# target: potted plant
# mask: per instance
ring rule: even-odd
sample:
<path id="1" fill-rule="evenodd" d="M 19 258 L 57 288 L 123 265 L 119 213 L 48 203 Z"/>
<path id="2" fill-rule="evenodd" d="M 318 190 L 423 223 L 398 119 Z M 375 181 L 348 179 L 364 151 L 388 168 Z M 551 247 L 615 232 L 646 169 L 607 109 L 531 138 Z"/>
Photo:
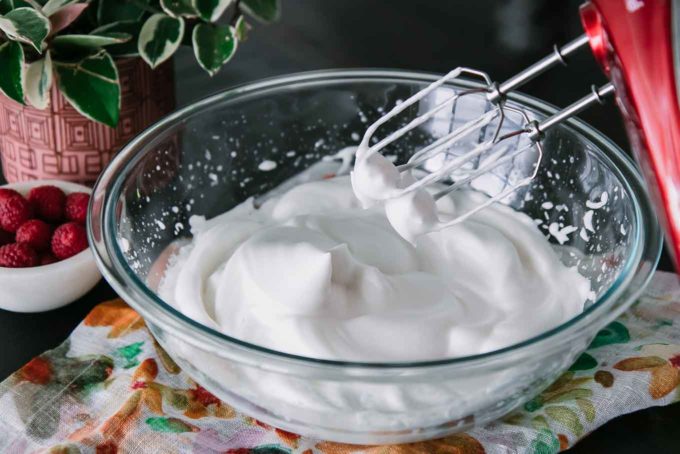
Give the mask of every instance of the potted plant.
<path id="1" fill-rule="evenodd" d="M 174 79 L 170 58 L 181 44 L 192 46 L 198 64 L 212 76 L 231 59 L 250 27 L 243 14 L 262 22 L 274 21 L 279 15 L 279 0 L 0 0 L 0 150 L 5 178 L 10 182 L 43 178 L 55 178 L 85 183 L 92 182 L 120 147 L 143 128 L 174 108 Z"/>

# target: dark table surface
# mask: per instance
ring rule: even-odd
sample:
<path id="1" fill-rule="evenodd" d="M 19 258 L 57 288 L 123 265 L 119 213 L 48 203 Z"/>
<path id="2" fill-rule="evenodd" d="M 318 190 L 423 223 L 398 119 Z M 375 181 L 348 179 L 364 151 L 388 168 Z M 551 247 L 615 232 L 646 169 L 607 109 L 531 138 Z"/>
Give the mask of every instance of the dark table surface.
<path id="1" fill-rule="evenodd" d="M 244 82 L 287 73 L 330 68 L 381 67 L 443 73 L 459 65 L 475 67 L 486 71 L 499 81 L 510 76 L 549 51 L 553 43 L 563 43 L 581 33 L 577 12 L 579 1 L 569 0 L 477 0 L 473 2 L 434 0 L 429 1 L 401 0 L 283 0 L 283 13 L 281 22 L 270 26 L 256 25 L 248 41 L 241 45 L 236 56 L 217 76 L 210 78 L 198 69 L 189 50 L 183 48 L 175 59 L 178 103 L 184 105 L 218 90 Z M 102 282 L 82 299 L 66 307 L 48 313 L 25 315 L 0 311 L 0 378 L 5 377 L 36 355 L 61 343 L 94 305 L 116 295 L 106 283 Z M 597 453 L 680 452 L 680 404 L 649 409 L 615 419 L 585 438 L 570 452 L 579 453 Z M 587 51 L 571 59 L 569 67 L 554 70 L 526 86 L 523 90 L 558 105 L 565 105 L 586 93 L 591 83 L 600 83 L 605 80 Z M 628 145 L 617 110 L 611 105 L 592 109 L 580 116 L 628 150 Z M 664 257 L 658 268 L 671 270 L 668 259 Z"/>

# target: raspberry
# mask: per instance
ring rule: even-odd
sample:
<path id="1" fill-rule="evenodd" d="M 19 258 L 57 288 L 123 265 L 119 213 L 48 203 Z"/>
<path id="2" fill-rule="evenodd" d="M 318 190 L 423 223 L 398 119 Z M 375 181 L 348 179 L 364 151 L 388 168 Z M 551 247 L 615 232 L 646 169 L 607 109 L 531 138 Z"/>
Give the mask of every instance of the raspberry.
<path id="1" fill-rule="evenodd" d="M 31 206 L 28 201 L 19 194 L 9 194 L 5 193 L 4 197 L 0 201 L 0 227 L 6 231 L 14 234 L 18 228 L 25 222 L 33 217 L 33 211 Z"/>
<path id="2" fill-rule="evenodd" d="M 6 188 L 0 188 L 0 201 L 9 196 L 22 195 L 16 191 L 12 189 Z"/>
<path id="3" fill-rule="evenodd" d="M 86 249 L 88 245 L 85 228 L 79 224 L 73 222 L 69 222 L 58 227 L 53 234 L 51 244 L 53 254 L 58 258 L 62 260 L 73 256 Z"/>
<path id="4" fill-rule="evenodd" d="M 41 266 L 43 266 L 58 262 L 59 261 L 52 253 L 48 252 L 49 253 L 45 253 L 40 257 L 39 261 Z"/>
<path id="5" fill-rule="evenodd" d="M 16 233 L 16 242 L 28 244 L 36 251 L 42 251 L 49 248 L 52 234 L 50 226 L 42 220 L 34 219 L 26 222 L 20 226 Z"/>
<path id="6" fill-rule="evenodd" d="M 2 229 L 0 229 L 0 246 L 6 245 L 14 242 L 14 236 L 13 234 Z"/>
<path id="7" fill-rule="evenodd" d="M 90 196 L 86 193 L 79 192 L 70 194 L 66 197 L 65 212 L 65 216 L 67 220 L 83 224 L 86 222 L 87 212 Z"/>
<path id="8" fill-rule="evenodd" d="M 62 220 L 63 218 L 66 196 L 62 190 L 55 186 L 39 186 L 30 190 L 27 197 L 29 201 L 34 206 L 37 216 L 44 220 L 53 222 Z"/>
<path id="9" fill-rule="evenodd" d="M 0 247 L 0 267 L 17 268 L 32 267 L 38 265 L 38 258 L 37 254 L 29 245 L 20 243 L 13 243 Z"/>

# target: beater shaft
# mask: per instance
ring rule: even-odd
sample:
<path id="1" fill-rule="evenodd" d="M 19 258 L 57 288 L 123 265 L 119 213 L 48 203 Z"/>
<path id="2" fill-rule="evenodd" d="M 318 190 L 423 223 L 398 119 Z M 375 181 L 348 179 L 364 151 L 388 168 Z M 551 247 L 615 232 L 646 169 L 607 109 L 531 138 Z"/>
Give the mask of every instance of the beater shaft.
<path id="1" fill-rule="evenodd" d="M 614 94 L 615 90 L 614 85 L 610 82 L 598 88 L 594 85 L 591 86 L 591 93 L 587 95 L 565 108 L 557 112 L 539 123 L 535 124 L 534 128 L 529 137 L 535 140 L 539 138 L 542 133 L 553 126 L 562 122 L 586 109 L 596 103 L 603 104 L 603 97 Z"/>
<path id="2" fill-rule="evenodd" d="M 504 95 L 510 91 L 528 82 L 558 64 L 566 65 L 565 58 L 584 47 L 589 46 L 589 37 L 584 34 L 560 47 L 554 44 L 553 52 L 502 83 L 496 86 L 496 88 L 489 93 L 488 98 L 491 102 L 496 102 Z"/>

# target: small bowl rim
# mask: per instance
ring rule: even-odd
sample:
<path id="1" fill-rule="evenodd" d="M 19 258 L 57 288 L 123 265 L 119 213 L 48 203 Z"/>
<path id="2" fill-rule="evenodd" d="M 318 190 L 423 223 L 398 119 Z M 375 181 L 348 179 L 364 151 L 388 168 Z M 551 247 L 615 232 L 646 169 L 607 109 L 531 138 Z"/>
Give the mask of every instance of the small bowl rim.
<path id="1" fill-rule="evenodd" d="M 336 368 L 355 368 L 361 370 L 411 369 L 424 370 L 431 367 L 470 365 L 493 359 L 507 359 L 512 352 L 537 353 L 529 350 L 537 345 L 542 345 L 562 334 L 565 341 L 584 333 L 595 324 L 604 326 L 623 312 L 642 291 L 652 277 L 662 251 L 661 231 L 645 191 L 643 180 L 633 161 L 612 141 L 594 128 L 576 118 L 569 119 L 563 126 L 573 130 L 595 145 L 597 158 L 605 160 L 630 195 L 638 223 L 634 245 L 634 253 L 616 280 L 594 304 L 580 314 L 553 328 L 523 341 L 503 348 L 475 355 L 422 361 L 384 362 L 346 361 L 316 358 L 282 352 L 240 340 L 208 327 L 186 316 L 165 302 L 152 291 L 129 269 L 115 238 L 114 207 L 127 173 L 142 156 L 139 149 L 157 138 L 157 134 L 193 116 L 241 95 L 253 94 L 266 89 L 281 89 L 304 83 L 314 83 L 324 86 L 333 81 L 355 81 L 376 82 L 397 81 L 405 83 L 428 83 L 441 78 L 439 74 L 399 70 L 370 68 L 311 71 L 275 77 L 240 85 L 211 95 L 174 112 L 155 123 L 129 142 L 114 158 L 95 183 L 88 224 L 88 232 L 97 264 L 102 274 L 115 290 L 152 323 L 202 348 L 236 347 L 246 354 L 293 362 L 301 365 Z M 544 114 L 551 114 L 558 110 L 555 106 L 520 92 L 512 92 L 508 98 Z M 462 81 L 451 85 L 478 86 L 476 82 Z M 618 300 L 626 290 L 625 302 L 617 305 Z M 631 290 L 630 285 L 635 279 L 637 288 Z"/>
<path id="2" fill-rule="evenodd" d="M 11 275 L 20 276 L 34 273 L 38 270 L 48 272 L 56 272 L 65 270 L 67 268 L 92 260 L 92 249 L 89 245 L 86 249 L 73 256 L 63 260 L 46 265 L 42 265 L 22 268 L 14 268 L 0 267 L 0 273 L 7 275 Z M 92 195 L 92 188 L 86 186 L 78 183 L 59 180 L 50 179 L 48 180 L 32 180 L 9 183 L 0 186 L 0 188 L 5 188 L 17 190 L 18 192 L 27 191 L 35 187 L 49 185 L 58 187 L 68 194 L 75 192 L 86 192 Z"/>

